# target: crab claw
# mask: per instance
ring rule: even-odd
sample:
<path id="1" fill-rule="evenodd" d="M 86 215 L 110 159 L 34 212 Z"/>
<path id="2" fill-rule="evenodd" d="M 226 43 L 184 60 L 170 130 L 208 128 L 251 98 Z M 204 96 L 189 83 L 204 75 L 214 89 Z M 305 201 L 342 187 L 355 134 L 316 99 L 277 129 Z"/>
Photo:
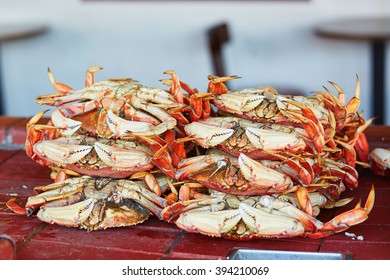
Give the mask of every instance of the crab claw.
<path id="1" fill-rule="evenodd" d="M 165 82 L 165 83 L 170 85 L 171 87 L 170 91 L 171 93 L 175 98 L 178 103 L 182 104 L 184 103 L 184 99 L 181 84 L 180 86 L 180 81 L 176 72 L 172 70 L 168 70 L 163 73 L 164 74 L 171 75 L 171 81 L 173 82 Z"/>
<path id="2" fill-rule="evenodd" d="M 207 148 L 210 147 L 215 146 L 222 143 L 232 136 L 234 132 L 234 129 L 220 127 L 212 126 L 197 122 L 193 122 L 185 126 L 185 132 L 195 138 L 197 143 L 203 147 Z"/>
<path id="3" fill-rule="evenodd" d="M 292 188 L 293 184 L 292 180 L 287 176 L 270 168 L 266 167 L 258 162 L 254 160 L 243 154 L 239 154 L 238 161 L 240 169 L 246 180 L 252 183 L 252 185 L 261 186 L 265 188 L 273 188 L 277 190 L 277 192 L 281 192 Z"/>
<path id="4" fill-rule="evenodd" d="M 354 96 L 348 103 L 346 106 L 346 108 L 349 116 L 350 115 L 356 113 L 360 105 L 360 81 L 358 76 L 356 76 L 357 80 L 356 81 L 356 86 Z"/>
<path id="5" fill-rule="evenodd" d="M 92 150 L 93 146 L 83 145 L 73 145 L 64 143 L 54 140 L 47 140 L 38 143 L 33 147 L 39 157 L 47 159 L 49 161 L 63 165 L 72 164 L 77 162 L 85 156 Z"/>
<path id="6" fill-rule="evenodd" d="M 38 211 L 37 216 L 40 220 L 50 224 L 61 224 L 65 226 L 70 226 L 74 227 L 84 223 L 92 213 L 95 203 L 94 199 L 91 198 L 86 200 L 70 205 L 59 207 L 46 207 L 42 208 Z"/>
<path id="7" fill-rule="evenodd" d="M 67 118 L 63 115 L 59 107 L 52 112 L 51 119 L 54 125 L 60 129 L 61 129 L 61 134 L 65 136 L 70 136 L 76 132 L 81 126 L 82 122 Z"/>

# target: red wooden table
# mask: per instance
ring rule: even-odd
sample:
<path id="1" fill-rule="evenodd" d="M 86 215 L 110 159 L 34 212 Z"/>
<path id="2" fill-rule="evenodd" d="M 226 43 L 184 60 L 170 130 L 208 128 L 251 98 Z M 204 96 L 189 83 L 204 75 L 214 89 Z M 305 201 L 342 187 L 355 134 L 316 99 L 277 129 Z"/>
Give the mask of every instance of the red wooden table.
<path id="1" fill-rule="evenodd" d="M 7 234 L 16 244 L 16 259 L 74 259 L 225 259 L 233 249 L 246 248 L 269 250 L 301 251 L 310 252 L 332 252 L 352 254 L 352 259 L 390 259 L 390 180 L 376 175 L 368 170 L 360 170 L 359 186 L 357 190 L 343 192 L 343 197 L 355 197 L 354 201 L 341 208 L 322 210 L 319 219 L 325 222 L 336 214 L 352 209 L 359 199 L 365 202 L 372 184 L 375 184 L 376 199 L 374 207 L 368 219 L 362 224 L 350 228 L 347 232 L 363 237 L 363 240 L 354 239 L 342 233 L 322 239 L 297 238 L 285 239 L 265 239 L 242 242 L 209 237 L 198 234 L 184 232 L 172 224 L 160 221 L 153 217 L 142 224 L 126 228 L 107 229 L 103 231 L 87 232 L 83 230 L 42 223 L 35 216 L 27 217 L 15 214 L 6 208 L 5 202 L 14 196 L 21 197 L 22 203 L 29 196 L 34 194 L 33 187 L 38 185 L 51 183 L 48 169 L 40 166 L 27 157 L 23 149 L 26 119 L 18 118 L 0 117 L 0 142 L 2 146 L 0 150 L 0 234 Z M 390 127 L 380 126 L 373 126 L 366 129 L 371 148 L 378 147 L 390 147 Z"/>

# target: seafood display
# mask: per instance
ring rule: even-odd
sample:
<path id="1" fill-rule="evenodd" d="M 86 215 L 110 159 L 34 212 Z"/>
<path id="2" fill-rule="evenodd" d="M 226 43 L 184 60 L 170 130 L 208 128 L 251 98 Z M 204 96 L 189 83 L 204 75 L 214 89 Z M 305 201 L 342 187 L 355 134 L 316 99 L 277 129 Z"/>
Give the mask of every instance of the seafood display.
<path id="1" fill-rule="evenodd" d="M 360 100 L 360 83 L 358 77 L 354 97 L 346 103 L 346 94 L 337 84 L 330 82 L 337 95 L 327 88 L 310 96 L 292 96 L 279 94 L 275 88 L 264 87 L 235 90 L 229 90 L 224 82 L 238 78 L 234 76 L 221 77 L 209 76 L 206 92 L 200 92 L 181 80 L 174 70 L 163 72 L 170 77 L 162 80 L 167 89 L 145 86 L 129 78 L 95 82 L 94 74 L 102 68 L 94 65 L 87 70 L 85 88 L 73 90 L 70 86 L 57 82 L 49 68 L 48 75 L 56 93 L 36 97 L 37 104 L 53 106 L 48 123 L 42 124 L 42 118 L 48 111 L 43 111 L 31 118 L 27 125 L 26 154 L 37 163 L 51 168 L 53 184 L 35 187 L 36 195 L 30 197 L 23 208 L 12 199 L 6 205 L 17 214 L 30 215 L 36 213 L 40 220 L 65 226 L 94 230 L 135 225 L 144 221 L 152 215 L 163 221 L 174 223 L 183 230 L 227 239 L 246 240 L 257 238 L 285 238 L 297 236 L 313 238 L 323 238 L 365 221 L 374 205 L 375 194 L 373 185 L 364 206 L 360 204 L 328 221 L 320 221 L 317 217 L 322 208 L 343 206 L 352 200 L 339 198 L 345 190 L 358 188 L 358 165 L 369 166 L 378 174 L 389 175 L 389 150 L 377 149 L 370 153 L 364 131 L 373 121 L 364 119 L 358 111 Z"/>

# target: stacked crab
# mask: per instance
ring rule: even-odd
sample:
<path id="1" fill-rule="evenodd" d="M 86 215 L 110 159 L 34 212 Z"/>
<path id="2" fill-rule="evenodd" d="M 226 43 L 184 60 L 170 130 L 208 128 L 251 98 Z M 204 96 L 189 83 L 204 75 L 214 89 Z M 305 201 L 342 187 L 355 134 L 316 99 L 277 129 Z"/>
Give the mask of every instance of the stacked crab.
<path id="1" fill-rule="evenodd" d="M 130 79 L 122 79 L 94 82 L 94 74 L 101 67 L 92 67 L 87 70 L 86 88 L 78 91 L 56 81 L 49 70 L 49 77 L 57 93 L 36 98 L 38 103 L 56 106 L 47 125 L 37 124 L 45 111 L 33 117 L 27 126 L 26 152 L 31 158 L 53 170 L 54 184 L 35 188 L 39 195 L 30 197 L 24 209 L 11 200 L 7 203 L 11 209 L 22 214 L 30 214 L 38 210 L 38 218 L 46 222 L 84 228 L 90 230 L 120 226 L 127 226 L 142 222 L 152 213 L 160 219 L 171 222 L 188 231 L 234 239 L 304 236 L 319 238 L 344 230 L 367 219 L 374 202 L 373 187 L 364 207 L 359 205 L 325 223 L 317 219 L 320 208 L 344 205 L 351 200 L 338 200 L 345 188 L 356 188 L 358 184 L 357 159 L 367 162 L 368 146 L 362 131 L 370 124 L 358 113 L 360 90 L 358 79 L 355 95 L 346 105 L 344 92 L 335 84 L 331 83 L 338 93 L 337 98 L 327 89 L 309 97 L 279 95 L 274 88 L 258 88 L 229 91 L 224 83 L 237 77 L 210 77 L 207 92 L 202 94 L 180 80 L 174 71 L 166 71 L 172 77 L 161 81 L 171 88 L 166 90 L 141 85 Z"/>
<path id="2" fill-rule="evenodd" d="M 7 205 L 14 211 L 23 214 L 30 214 L 39 209 L 37 215 L 42 221 L 91 230 L 133 225 L 145 221 L 152 213 L 158 216 L 170 201 L 175 201 L 175 188 L 167 178 L 175 176 L 170 157 L 164 146 L 177 124 L 176 118 L 182 117 L 179 110 L 181 106 L 169 92 L 161 89 L 144 86 L 131 79 L 116 79 L 94 82 L 94 73 L 102 68 L 94 66 L 86 71 L 86 88 L 76 91 L 64 84 L 57 82 L 49 69 L 48 74 L 56 93 L 37 97 L 37 104 L 55 106 L 47 125 L 38 123 L 46 111 L 41 112 L 32 118 L 27 125 L 26 154 L 37 162 L 52 169 L 51 177 L 56 181 L 52 185 L 35 187 L 35 191 L 40 194 L 29 198 L 25 208 L 20 207 L 11 199 Z M 165 176 L 157 178 L 151 174 L 158 168 Z M 166 192 L 166 199 L 160 196 Z M 159 138 L 165 134 L 166 139 Z"/>
<path id="3" fill-rule="evenodd" d="M 180 180 L 187 179 L 193 180 L 201 184 L 200 192 L 191 187 L 187 198 L 193 199 L 176 208 L 176 213 L 171 216 L 178 226 L 186 230 L 198 232 L 209 235 L 237 239 L 247 239 L 263 237 L 277 237 L 306 236 L 317 238 L 326 236 L 346 229 L 365 220 L 374 203 L 374 190 L 372 189 L 364 207 L 358 206 L 354 209 L 338 216 L 324 224 L 313 217 L 318 215 L 320 208 L 346 205 L 351 199 L 339 200 L 339 196 L 347 187 L 353 189 L 358 186 L 358 173 L 355 168 L 358 158 L 367 162 L 368 144 L 363 132 L 372 120 L 366 122 L 357 111 L 360 101 L 360 87 L 358 79 L 354 97 L 345 105 L 345 94 L 336 84 L 331 83 L 338 92 L 337 98 L 327 88 L 311 97 L 279 95 L 274 88 L 254 88 L 235 91 L 229 91 L 223 82 L 237 77 L 211 77 L 207 93 L 198 93 L 183 82 L 179 84 L 190 93 L 191 123 L 183 127 L 188 138 L 206 150 L 205 154 L 181 160 L 178 166 L 176 178 Z M 208 101 L 219 109 L 215 117 L 210 117 Z"/>

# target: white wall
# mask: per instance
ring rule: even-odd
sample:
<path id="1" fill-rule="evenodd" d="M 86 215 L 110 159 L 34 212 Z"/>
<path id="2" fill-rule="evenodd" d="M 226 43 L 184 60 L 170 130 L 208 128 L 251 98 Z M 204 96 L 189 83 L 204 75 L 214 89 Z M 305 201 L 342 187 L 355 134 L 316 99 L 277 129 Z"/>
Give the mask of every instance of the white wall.
<path id="1" fill-rule="evenodd" d="M 43 109 L 33 102 L 36 95 L 54 92 L 47 78 L 46 68 L 50 66 L 57 80 L 68 84 L 77 89 L 82 87 L 85 70 L 92 65 L 101 65 L 105 69 L 97 74 L 97 79 L 129 76 L 151 86 L 161 86 L 158 80 L 164 77 L 163 70 L 175 69 L 182 79 L 201 90 L 206 90 L 207 76 L 212 71 L 205 32 L 211 25 L 227 20 L 231 28 L 231 41 L 226 48 L 227 67 L 230 73 L 243 77 L 232 84 L 235 88 L 256 85 L 288 85 L 301 88 L 307 92 L 321 89 L 329 80 L 338 83 L 351 98 L 355 87 L 355 73 L 360 76 L 362 87 L 362 106 L 366 118 L 371 117 L 370 74 L 370 50 L 368 42 L 341 41 L 317 37 L 312 31 L 315 25 L 332 20 L 361 16 L 365 17 L 390 15 L 390 0 L 313 0 L 295 3 L 283 2 L 217 2 L 189 1 L 181 4 L 176 1 L 163 3 L 146 1 L 86 2 L 79 0 L 0 0 L 0 24 L 11 22 L 43 22 L 50 27 L 49 33 L 30 39 L 1 43 L 1 54 L 3 89 L 5 96 L 6 114 L 17 116 L 30 116 Z M 388 54 L 386 64 L 390 73 L 390 42 L 387 47 Z M 390 92 L 390 77 L 385 85 Z M 387 124 L 390 124 L 390 112 L 387 117 Z"/>

